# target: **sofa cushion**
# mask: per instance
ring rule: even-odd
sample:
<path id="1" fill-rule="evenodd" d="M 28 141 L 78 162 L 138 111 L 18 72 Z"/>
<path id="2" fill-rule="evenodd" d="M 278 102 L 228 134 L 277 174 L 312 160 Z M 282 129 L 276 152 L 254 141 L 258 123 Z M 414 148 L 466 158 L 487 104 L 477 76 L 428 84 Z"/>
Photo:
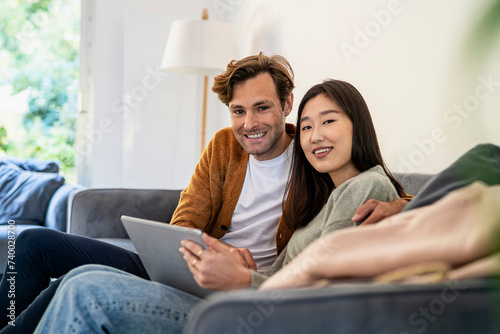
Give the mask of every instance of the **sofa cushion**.
<path id="1" fill-rule="evenodd" d="M 3 225 L 7 224 L 9 220 L 13 220 L 18 224 L 24 224 L 43 225 L 48 205 L 55 192 L 65 181 L 63 177 L 57 174 L 51 173 L 41 173 L 24 170 L 14 164 L 4 161 L 0 161 L 0 224 Z"/>
<path id="2" fill-rule="evenodd" d="M 59 173 L 59 165 L 54 161 L 43 160 L 33 159 L 27 159 L 5 156 L 0 158 L 0 162 L 8 162 L 13 164 L 24 170 L 36 172 L 53 173 Z"/>
<path id="3" fill-rule="evenodd" d="M 467 152 L 455 162 L 446 169 L 432 177 L 422 188 L 414 199 L 402 210 L 406 211 L 431 204 L 440 199 L 453 190 L 467 186 L 476 181 L 481 181 L 489 185 L 493 185 L 500 184 L 500 147 L 490 144 L 480 144 L 473 148 Z"/>

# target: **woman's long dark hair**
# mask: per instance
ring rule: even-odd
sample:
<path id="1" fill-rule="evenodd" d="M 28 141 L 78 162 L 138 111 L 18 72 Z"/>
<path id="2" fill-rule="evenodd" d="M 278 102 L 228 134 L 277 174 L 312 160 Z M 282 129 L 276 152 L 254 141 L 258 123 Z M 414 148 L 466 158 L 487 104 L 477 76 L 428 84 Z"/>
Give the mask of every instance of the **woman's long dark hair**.
<path id="1" fill-rule="evenodd" d="M 405 195 L 403 188 L 386 167 L 380 151 L 375 131 L 368 107 L 362 96 L 356 88 L 347 82 L 330 79 L 312 87 L 304 96 L 299 106 L 298 112 L 290 177 L 287 183 L 287 198 L 283 210 L 283 214 L 285 221 L 292 230 L 300 226 L 306 226 L 320 211 L 327 201 L 331 192 L 335 188 L 329 173 L 321 173 L 314 169 L 307 159 L 300 145 L 300 121 L 305 105 L 314 97 L 323 94 L 337 104 L 342 109 L 352 122 L 353 130 L 351 159 L 356 169 L 363 172 L 377 165 L 382 167 L 394 186 L 400 197 Z"/>

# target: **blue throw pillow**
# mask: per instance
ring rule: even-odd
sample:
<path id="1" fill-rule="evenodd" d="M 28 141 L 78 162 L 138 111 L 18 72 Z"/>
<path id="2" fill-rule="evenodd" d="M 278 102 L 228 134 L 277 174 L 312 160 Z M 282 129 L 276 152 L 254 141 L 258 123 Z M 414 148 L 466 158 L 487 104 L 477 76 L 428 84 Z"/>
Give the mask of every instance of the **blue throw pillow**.
<path id="1" fill-rule="evenodd" d="M 13 220 L 18 224 L 26 224 L 43 225 L 48 205 L 56 190 L 64 184 L 64 178 L 58 174 L 48 173 L 39 173 L 30 171 L 26 171 L 11 163 L 0 160 L 0 225 L 6 225 L 9 220 Z"/>
<path id="2" fill-rule="evenodd" d="M 5 157 L 0 157 L 0 162 L 8 162 L 16 165 L 24 170 L 37 172 L 52 173 L 59 173 L 59 165 L 54 161 L 31 159 L 16 158 L 7 156 L 3 156 Z"/>

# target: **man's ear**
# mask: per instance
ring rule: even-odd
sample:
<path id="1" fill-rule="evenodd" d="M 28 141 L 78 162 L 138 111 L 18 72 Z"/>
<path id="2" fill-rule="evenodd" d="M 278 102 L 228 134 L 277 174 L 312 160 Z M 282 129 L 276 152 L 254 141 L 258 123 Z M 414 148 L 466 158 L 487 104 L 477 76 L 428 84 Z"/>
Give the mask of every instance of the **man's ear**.
<path id="1" fill-rule="evenodd" d="M 294 97 L 293 93 L 290 93 L 285 102 L 284 111 L 285 112 L 285 116 L 288 116 L 291 112 L 293 107 L 293 103 Z"/>

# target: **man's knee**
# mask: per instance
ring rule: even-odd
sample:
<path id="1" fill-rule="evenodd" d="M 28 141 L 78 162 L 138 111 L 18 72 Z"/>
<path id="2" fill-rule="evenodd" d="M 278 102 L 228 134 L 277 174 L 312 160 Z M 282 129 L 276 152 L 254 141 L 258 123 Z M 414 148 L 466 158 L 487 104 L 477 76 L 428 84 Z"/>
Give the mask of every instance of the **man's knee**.
<path id="1" fill-rule="evenodd" d="M 83 265 L 71 270 L 65 276 L 65 280 L 68 280 L 74 277 L 83 275 L 83 274 L 92 272 L 93 275 L 99 276 L 100 273 L 113 272 L 119 272 L 119 270 L 114 268 L 102 265 L 96 264 L 89 264 L 87 265 Z"/>
<path id="2" fill-rule="evenodd" d="M 26 257 L 29 258 L 33 256 L 37 256 L 40 252 L 49 247 L 60 244 L 58 241 L 61 238 L 65 236 L 65 233 L 50 229 L 46 228 L 31 228 L 23 231 L 17 236 L 16 241 L 16 257 L 19 261 Z"/>
<path id="3" fill-rule="evenodd" d="M 490 143 L 481 143 L 483 144 L 479 144 L 474 147 L 464 154 L 467 154 L 479 152 L 493 152 L 491 153 L 496 154 L 500 153 L 500 147 Z"/>
<path id="4" fill-rule="evenodd" d="M 31 228 L 24 230 L 17 236 L 16 240 L 16 244 L 34 244 L 46 242 L 48 240 L 54 240 L 54 238 L 60 238 L 64 233 L 52 229 L 46 228 L 41 227 L 39 228 Z"/>
<path id="5" fill-rule="evenodd" d="M 62 282 L 57 294 L 67 300 L 71 300 L 81 305 L 83 302 L 104 301 L 110 296 L 113 296 L 113 292 L 114 286 L 113 281 L 118 276 L 115 274 L 106 270 L 108 267 L 96 265 L 87 265 L 74 269 L 67 274 Z"/>
<path id="6" fill-rule="evenodd" d="M 68 274 L 67 273 L 64 277 L 58 291 L 58 294 L 64 294 L 70 292 L 70 291 L 74 294 L 78 294 L 78 291 L 83 291 L 87 290 L 87 284 L 93 284 L 93 280 L 89 277 L 90 272 L 78 270 L 78 269 L 83 267 L 80 267 L 70 271 Z"/>
<path id="7" fill-rule="evenodd" d="M 51 235 L 52 230 L 45 228 L 31 228 L 24 230 L 17 236 L 16 241 L 16 254 L 24 249 L 33 248 L 37 248 L 41 244 L 46 243 L 47 237 Z"/>
<path id="8" fill-rule="evenodd" d="M 464 174 L 462 178 L 470 179 L 470 183 L 479 180 L 489 185 L 496 185 L 500 183 L 500 147 L 492 144 L 479 144 L 467 152 L 460 160 L 464 160 L 460 165 L 460 172 Z"/>

